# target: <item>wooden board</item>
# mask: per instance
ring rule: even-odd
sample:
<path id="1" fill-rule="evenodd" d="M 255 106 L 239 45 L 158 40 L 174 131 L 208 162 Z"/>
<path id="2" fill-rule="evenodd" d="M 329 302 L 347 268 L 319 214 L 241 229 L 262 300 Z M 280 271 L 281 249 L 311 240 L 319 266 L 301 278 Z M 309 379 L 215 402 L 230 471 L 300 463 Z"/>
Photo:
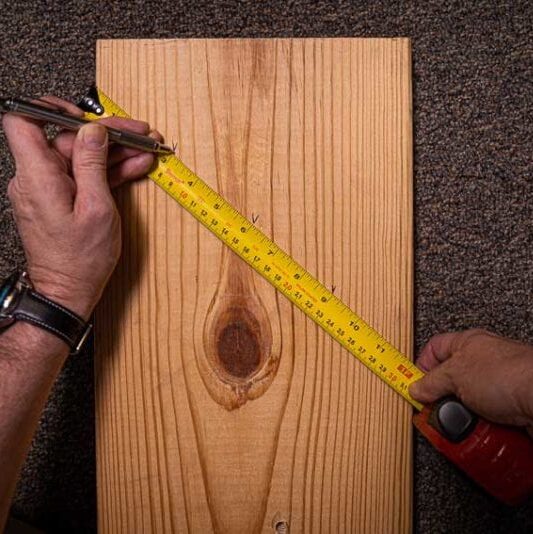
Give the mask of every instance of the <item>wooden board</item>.
<path id="1" fill-rule="evenodd" d="M 228 250 L 151 181 L 146 180 L 120 190 L 116 196 L 123 219 L 124 253 L 99 307 L 96 320 L 96 376 L 98 520 L 100 532 L 274 532 L 273 522 L 294 532 L 411 532 L 412 477 L 410 407 Z M 359 39 L 181 40 L 103 40 L 97 44 L 97 84 L 135 118 L 146 120 L 163 132 L 167 142 L 177 141 L 179 157 L 299 261 L 406 354 L 412 351 L 412 157 L 410 47 L 408 39 Z"/>

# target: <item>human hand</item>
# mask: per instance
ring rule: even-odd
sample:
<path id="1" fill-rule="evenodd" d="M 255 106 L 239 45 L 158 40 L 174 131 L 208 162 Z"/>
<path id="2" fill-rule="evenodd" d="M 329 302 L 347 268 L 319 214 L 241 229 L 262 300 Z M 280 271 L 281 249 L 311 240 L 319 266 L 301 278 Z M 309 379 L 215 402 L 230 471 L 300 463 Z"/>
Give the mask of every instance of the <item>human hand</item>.
<path id="1" fill-rule="evenodd" d="M 150 129 L 146 122 L 114 117 L 102 119 L 84 126 L 77 132 L 63 130 L 51 141 L 47 140 L 41 121 L 6 113 L 3 117 L 2 123 L 16 166 L 16 174 L 8 184 L 8 195 L 13 206 L 15 219 L 27 258 L 29 276 L 38 291 L 87 319 L 99 298 L 115 266 L 121 251 L 120 218 L 109 188 L 146 175 L 155 162 L 154 154 L 114 144 L 108 145 L 106 129 L 102 125 L 128 130 L 132 132 L 147 135 Z M 73 104 L 53 96 L 49 96 L 33 101 L 46 106 L 44 101 L 73 115 L 83 118 L 83 111 Z M 161 134 L 151 131 L 150 136 L 163 142 Z M 95 136 L 95 145 L 90 144 L 91 135 Z"/>
<path id="2" fill-rule="evenodd" d="M 460 332 L 440 334 L 432 337 L 422 350 L 416 363 L 419 368 L 428 373 L 420 380 L 412 384 L 409 391 L 413 398 L 423 403 L 430 403 L 450 394 L 454 394 L 468 407 L 485 418 L 500 423 L 525 427 L 533 438 L 533 347 L 519 342 L 503 338 L 492 333 L 477 329 Z"/>

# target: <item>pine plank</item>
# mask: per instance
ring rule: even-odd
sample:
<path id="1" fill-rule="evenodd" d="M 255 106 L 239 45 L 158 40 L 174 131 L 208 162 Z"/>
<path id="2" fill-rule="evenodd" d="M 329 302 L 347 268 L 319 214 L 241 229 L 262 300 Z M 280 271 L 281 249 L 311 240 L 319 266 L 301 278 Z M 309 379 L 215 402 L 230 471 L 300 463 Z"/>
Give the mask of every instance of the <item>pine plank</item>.
<path id="1" fill-rule="evenodd" d="M 96 377 L 98 520 L 100 532 L 274 532 L 273 521 L 286 521 L 292 532 L 411 532 L 412 476 L 410 407 L 228 250 L 149 179 L 124 187 L 115 194 L 123 222 L 123 255 L 96 313 Z M 242 39 L 102 40 L 97 43 L 97 84 L 131 115 L 158 128 L 168 142 L 176 140 L 181 159 L 257 224 L 265 232 L 406 354 L 412 353 L 413 249 L 411 83 L 409 39 Z"/>

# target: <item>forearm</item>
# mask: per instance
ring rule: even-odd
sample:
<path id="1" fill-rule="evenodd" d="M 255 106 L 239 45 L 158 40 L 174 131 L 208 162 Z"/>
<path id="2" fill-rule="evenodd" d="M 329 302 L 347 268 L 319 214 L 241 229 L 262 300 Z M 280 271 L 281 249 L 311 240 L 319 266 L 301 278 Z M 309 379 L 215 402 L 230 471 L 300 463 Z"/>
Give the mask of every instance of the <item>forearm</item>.
<path id="1" fill-rule="evenodd" d="M 143 177 L 153 166 L 156 156 L 142 152 L 131 154 L 131 148 L 109 145 L 105 126 L 130 130 L 134 134 L 149 135 L 162 143 L 163 138 L 159 132 L 151 132 L 148 123 L 115 117 L 106 118 L 85 126 L 76 133 L 64 131 L 48 144 L 43 128 L 45 124 L 6 112 L 1 121 L 15 160 L 17 172 L 9 183 L 7 191 L 27 259 L 27 271 L 36 291 L 44 295 L 87 321 L 119 257 L 121 245 L 120 218 L 110 190 L 110 184 L 117 185 Z M 51 387 L 68 354 L 67 345 L 53 335 L 29 324 L 17 322 L 0 335 L 0 529 L 1 533 L 16 480 Z M 67 101 L 48 96 L 39 99 L 66 113 L 82 117 L 83 111 Z"/>
<path id="2" fill-rule="evenodd" d="M 24 322 L 18 322 L 0 335 L 0 512 L 0 532 L 5 523 L 16 482 L 50 390 L 68 354 L 68 346 L 57 337 L 39 328 Z"/>

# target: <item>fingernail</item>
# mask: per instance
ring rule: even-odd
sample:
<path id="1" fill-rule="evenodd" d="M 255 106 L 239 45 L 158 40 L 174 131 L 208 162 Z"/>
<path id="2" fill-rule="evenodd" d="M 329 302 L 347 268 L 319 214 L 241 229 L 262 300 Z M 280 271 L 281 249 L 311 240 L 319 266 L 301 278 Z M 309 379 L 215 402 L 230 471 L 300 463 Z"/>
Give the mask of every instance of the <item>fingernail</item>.
<path id="1" fill-rule="evenodd" d="M 90 123 L 83 126 L 80 130 L 81 137 L 84 144 L 89 147 L 94 148 L 101 148 L 105 145 L 107 138 L 107 130 L 104 126 L 93 123 Z"/>
<path id="2" fill-rule="evenodd" d="M 151 130 L 148 136 L 153 138 L 162 142 L 164 142 L 164 139 L 161 133 L 156 130 Z"/>

